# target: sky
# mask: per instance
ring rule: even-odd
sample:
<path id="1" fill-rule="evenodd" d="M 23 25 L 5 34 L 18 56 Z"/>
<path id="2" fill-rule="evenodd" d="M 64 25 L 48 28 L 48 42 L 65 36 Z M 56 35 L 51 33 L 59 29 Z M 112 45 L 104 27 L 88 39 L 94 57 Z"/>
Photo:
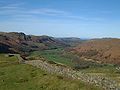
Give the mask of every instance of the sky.
<path id="1" fill-rule="evenodd" d="M 0 0 L 0 31 L 3 32 L 23 32 L 27 34 L 38 35 L 47 35 L 55 37 L 70 37 L 89 38 L 103 38 L 107 37 L 116 38 L 120 38 L 120 0 Z"/>

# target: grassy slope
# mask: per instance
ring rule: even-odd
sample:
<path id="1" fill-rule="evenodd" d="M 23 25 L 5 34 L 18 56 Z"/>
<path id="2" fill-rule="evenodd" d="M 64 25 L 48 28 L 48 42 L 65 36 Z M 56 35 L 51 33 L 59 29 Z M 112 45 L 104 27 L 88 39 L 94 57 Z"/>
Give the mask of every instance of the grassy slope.
<path id="1" fill-rule="evenodd" d="M 0 90 L 101 90 L 91 85 L 86 84 L 77 80 L 73 80 L 66 78 L 64 78 L 60 76 L 58 76 L 54 74 L 50 74 L 40 69 L 38 69 L 32 66 L 23 64 L 18 64 L 17 62 L 17 58 L 15 57 L 6 57 L 2 54 L 0 54 Z"/>
<path id="2" fill-rule="evenodd" d="M 53 61 L 57 63 L 66 64 L 64 65 L 70 66 L 74 68 L 77 67 L 81 68 L 85 68 L 86 67 L 87 69 L 88 65 L 90 67 L 99 67 L 104 65 L 90 61 L 88 61 L 80 59 L 81 58 L 77 55 L 73 54 L 69 52 L 64 51 L 64 49 L 54 49 L 50 50 L 38 51 L 31 52 L 31 54 L 29 56 L 30 60 L 32 56 L 32 60 L 40 59 L 40 57 L 44 57 L 45 59 L 49 61 Z"/>
<path id="3" fill-rule="evenodd" d="M 108 66 L 98 67 L 85 69 L 81 70 L 82 72 L 87 73 L 91 75 L 97 75 L 107 77 L 112 79 L 118 82 L 120 86 L 120 78 L 119 80 L 120 76 L 120 70 L 117 70 L 115 66 L 110 65 Z"/>
<path id="4" fill-rule="evenodd" d="M 82 62 L 79 63 L 83 63 L 79 65 L 82 66 L 80 65 L 85 65 L 87 64 L 91 66 L 89 68 L 81 69 L 79 70 L 85 73 L 87 73 L 91 75 L 97 75 L 110 78 L 113 79 L 119 83 L 120 83 L 120 78 L 119 80 L 120 76 L 120 70 L 117 70 L 115 66 L 114 65 L 106 64 L 105 65 L 103 64 L 104 65 L 100 64 L 101 65 L 97 64 L 99 65 L 93 63 L 87 62 L 82 61 Z M 29 56 L 35 56 L 33 57 L 38 56 L 42 56 L 46 58 L 48 60 L 49 60 L 60 63 L 71 66 L 73 66 L 73 62 L 72 61 L 74 57 L 75 59 L 75 56 L 65 52 L 65 53 L 66 54 L 62 55 L 64 51 L 61 50 L 61 49 L 58 49 L 54 50 L 46 50 L 42 52 L 40 51 L 36 51 L 30 54 L 32 55 Z"/>
<path id="5" fill-rule="evenodd" d="M 71 66 L 73 65 L 72 60 L 70 58 L 64 57 L 62 54 L 65 52 L 61 49 L 54 49 L 52 50 L 48 50 L 40 51 L 36 51 L 31 53 L 30 57 L 33 57 L 42 56 L 49 61 L 53 61 L 57 63 L 57 62 L 60 63 Z"/>

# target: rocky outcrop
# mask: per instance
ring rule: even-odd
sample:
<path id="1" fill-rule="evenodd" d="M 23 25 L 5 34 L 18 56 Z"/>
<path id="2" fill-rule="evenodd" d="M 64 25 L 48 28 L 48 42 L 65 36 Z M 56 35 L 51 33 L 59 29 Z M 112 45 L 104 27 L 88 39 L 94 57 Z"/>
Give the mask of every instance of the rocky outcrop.
<path id="1" fill-rule="evenodd" d="M 89 75 L 85 73 L 78 71 L 76 71 L 69 67 L 60 65 L 58 64 L 49 64 L 48 62 L 40 60 L 35 60 L 31 61 L 25 61 L 26 64 L 29 64 L 35 66 L 44 70 L 50 73 L 55 73 L 60 74 L 64 76 L 73 78 L 74 79 L 78 79 L 88 83 L 95 84 L 97 86 L 103 87 L 105 90 L 120 90 L 120 89 L 116 82 L 112 80 L 111 80 L 108 78 L 99 76 L 95 76 Z"/>

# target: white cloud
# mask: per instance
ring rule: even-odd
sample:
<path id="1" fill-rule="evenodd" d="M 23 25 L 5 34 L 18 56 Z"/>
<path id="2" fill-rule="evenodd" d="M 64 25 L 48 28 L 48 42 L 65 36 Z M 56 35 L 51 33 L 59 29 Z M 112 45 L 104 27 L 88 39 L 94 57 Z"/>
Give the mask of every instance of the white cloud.
<path id="1" fill-rule="evenodd" d="M 34 9 L 29 12 L 30 13 L 35 14 L 39 14 L 52 15 L 64 15 L 69 14 L 67 12 L 54 9 L 42 8 L 38 9 Z"/>
<path id="2" fill-rule="evenodd" d="M 23 3 L 16 3 L 12 4 L 9 4 L 5 5 L 7 4 L 0 6 L 0 10 L 4 10 L 2 11 L 9 10 L 15 10 L 22 9 L 21 5 L 25 4 Z"/>
<path id="3" fill-rule="evenodd" d="M 59 19 L 60 18 L 72 19 L 77 20 L 81 20 L 90 21 L 88 20 L 93 21 L 100 21 L 104 19 L 100 18 L 95 18 L 87 17 L 77 16 L 72 13 L 73 12 L 68 12 L 63 10 L 59 10 L 50 8 L 31 8 L 33 9 L 29 8 L 25 8 L 21 6 L 25 3 L 18 3 L 20 4 L 14 3 L 16 4 L 11 4 L 5 5 L 0 7 L 0 15 L 4 15 L 9 17 L 13 17 L 11 18 L 14 19 L 19 18 L 19 20 L 23 18 L 30 18 L 34 17 L 33 18 L 40 15 L 44 15 L 49 17 L 54 16 L 55 16 Z"/>

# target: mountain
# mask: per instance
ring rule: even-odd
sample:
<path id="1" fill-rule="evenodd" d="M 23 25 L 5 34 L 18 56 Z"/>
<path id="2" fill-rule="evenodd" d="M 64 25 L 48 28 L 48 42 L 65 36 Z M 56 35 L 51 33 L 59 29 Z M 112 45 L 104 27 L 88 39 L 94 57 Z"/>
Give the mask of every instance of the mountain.
<path id="1" fill-rule="evenodd" d="M 70 45 L 67 45 L 67 44 L 52 37 L 46 36 L 41 36 L 27 35 L 23 33 L 13 32 L 5 33 L 7 32 L 0 32 L 0 52 L 3 53 L 7 53 L 5 52 L 10 53 L 21 53 L 19 54 L 23 53 L 21 54 L 25 53 L 24 54 L 32 51 L 39 50 L 51 49 L 61 47 L 65 47 Z"/>
<path id="2" fill-rule="evenodd" d="M 102 39 L 97 39 L 89 40 L 81 44 L 80 44 L 76 47 L 71 50 L 71 52 L 72 52 L 79 55 L 79 56 L 90 59 L 94 59 L 93 60 L 105 63 L 109 63 L 120 64 L 120 39 L 110 38 L 104 38 Z"/>
<path id="3" fill-rule="evenodd" d="M 71 46 L 75 46 L 87 40 L 83 40 L 79 38 L 73 37 L 70 37 L 66 38 L 58 38 L 56 39 Z"/>

